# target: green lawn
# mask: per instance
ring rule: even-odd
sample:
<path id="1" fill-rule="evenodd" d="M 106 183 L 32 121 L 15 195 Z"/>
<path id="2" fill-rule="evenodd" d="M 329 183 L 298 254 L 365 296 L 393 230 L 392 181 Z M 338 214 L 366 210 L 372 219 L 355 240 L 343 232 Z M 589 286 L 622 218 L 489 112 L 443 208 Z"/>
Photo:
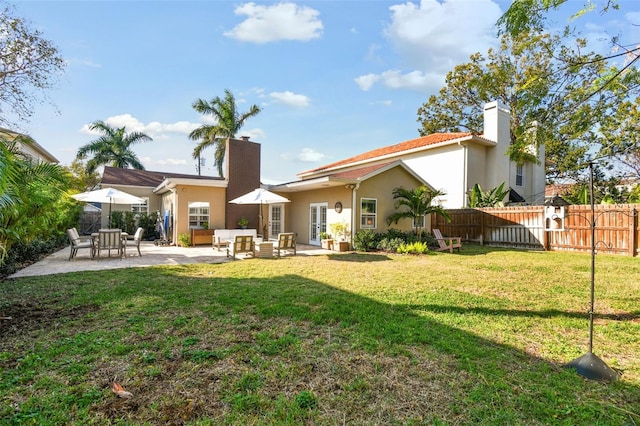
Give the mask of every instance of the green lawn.
<path id="1" fill-rule="evenodd" d="M 513 251 L 466 245 L 460 254 L 439 253 L 421 256 L 373 254 L 344 254 L 244 260 L 229 263 L 84 272 L 0 282 L 0 317 L 0 350 L 0 424 L 235 424 L 351 424 L 498 424 L 635 425 L 640 423 L 640 258 L 598 255 L 596 259 L 596 312 L 593 352 L 623 374 L 619 382 L 607 383 L 586 380 L 562 364 L 587 352 L 589 332 L 590 256 L 585 254 Z M 134 396 L 122 400 L 110 390 L 114 379 Z"/>

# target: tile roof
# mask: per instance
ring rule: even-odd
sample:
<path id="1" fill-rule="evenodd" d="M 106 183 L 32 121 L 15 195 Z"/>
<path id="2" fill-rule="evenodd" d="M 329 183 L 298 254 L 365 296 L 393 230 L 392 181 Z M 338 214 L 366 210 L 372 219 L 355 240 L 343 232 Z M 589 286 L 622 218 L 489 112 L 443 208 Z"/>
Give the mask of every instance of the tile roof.
<path id="1" fill-rule="evenodd" d="M 377 164 L 349 170 L 328 175 L 331 177 L 339 179 L 360 179 L 376 171 L 386 167 L 394 162 L 388 162 L 381 164 Z"/>
<path id="2" fill-rule="evenodd" d="M 436 133 L 403 142 L 393 145 L 375 149 L 355 156 L 347 159 L 342 160 L 297 174 L 300 176 L 321 172 L 330 169 L 354 163 L 360 162 L 415 149 L 461 138 L 472 136 L 472 133 L 466 132 L 456 132 L 452 133 Z"/>
<path id="3" fill-rule="evenodd" d="M 223 180 L 223 178 L 217 177 L 161 172 L 143 170 L 118 168 L 105 166 L 101 182 L 102 185 L 122 185 L 139 186 L 156 187 L 167 178 L 201 179 L 212 180 Z"/>

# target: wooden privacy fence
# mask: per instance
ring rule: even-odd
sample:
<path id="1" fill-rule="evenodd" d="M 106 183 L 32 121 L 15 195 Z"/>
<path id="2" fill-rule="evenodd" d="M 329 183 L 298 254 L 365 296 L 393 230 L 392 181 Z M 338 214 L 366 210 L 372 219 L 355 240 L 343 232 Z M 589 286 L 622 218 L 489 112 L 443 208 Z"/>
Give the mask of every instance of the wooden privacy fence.
<path id="1" fill-rule="evenodd" d="M 552 230 L 549 221 L 545 216 L 545 206 L 520 206 L 514 207 L 447 210 L 452 219 L 448 223 L 440 216 L 433 214 L 431 218 L 431 227 L 440 229 L 445 236 L 460 236 L 466 241 L 495 246 L 548 250 L 561 250 L 591 252 L 591 233 L 592 213 L 590 205 L 573 205 L 564 207 L 564 218 L 559 218 L 552 225 L 557 224 L 558 228 Z M 638 242 L 640 238 L 640 230 L 638 223 L 637 205 L 596 205 L 593 212 L 595 227 L 596 252 L 636 256 L 638 252 Z"/>

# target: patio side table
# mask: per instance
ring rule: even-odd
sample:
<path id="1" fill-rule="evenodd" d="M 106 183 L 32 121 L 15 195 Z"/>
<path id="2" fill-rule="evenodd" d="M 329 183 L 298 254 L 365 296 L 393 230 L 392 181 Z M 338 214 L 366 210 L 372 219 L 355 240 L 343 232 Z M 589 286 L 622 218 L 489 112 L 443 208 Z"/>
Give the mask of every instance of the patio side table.
<path id="1" fill-rule="evenodd" d="M 262 258 L 268 258 L 273 257 L 273 242 L 269 241 L 264 241 L 260 242 L 254 242 L 255 247 L 254 252 L 255 257 Z"/>

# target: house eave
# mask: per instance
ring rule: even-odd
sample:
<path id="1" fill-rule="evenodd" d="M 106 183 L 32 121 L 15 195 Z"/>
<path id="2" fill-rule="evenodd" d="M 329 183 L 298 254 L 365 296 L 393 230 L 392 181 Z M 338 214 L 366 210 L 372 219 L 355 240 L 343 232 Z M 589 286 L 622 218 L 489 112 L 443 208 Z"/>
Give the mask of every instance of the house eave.
<path id="1" fill-rule="evenodd" d="M 358 183 L 358 179 L 340 179 L 329 176 L 324 176 L 322 177 L 292 182 L 270 186 L 268 190 L 276 192 L 298 192 L 344 186 Z"/>
<path id="2" fill-rule="evenodd" d="M 215 188 L 227 188 L 228 184 L 228 180 L 210 180 L 200 179 L 178 178 L 167 178 L 160 183 L 153 191 L 155 193 L 159 195 L 173 190 L 179 185 L 188 186 L 197 186 Z"/>
<path id="3" fill-rule="evenodd" d="M 312 178 L 316 176 L 324 175 L 346 169 L 365 165 L 370 163 L 388 160 L 392 160 L 399 157 L 405 157 L 415 153 L 450 145 L 463 144 L 471 142 L 486 146 L 497 146 L 496 142 L 477 135 L 469 135 L 463 137 L 451 139 L 444 141 L 407 150 L 399 151 L 384 155 L 339 165 L 319 170 L 300 173 L 296 175 L 302 179 Z"/>

